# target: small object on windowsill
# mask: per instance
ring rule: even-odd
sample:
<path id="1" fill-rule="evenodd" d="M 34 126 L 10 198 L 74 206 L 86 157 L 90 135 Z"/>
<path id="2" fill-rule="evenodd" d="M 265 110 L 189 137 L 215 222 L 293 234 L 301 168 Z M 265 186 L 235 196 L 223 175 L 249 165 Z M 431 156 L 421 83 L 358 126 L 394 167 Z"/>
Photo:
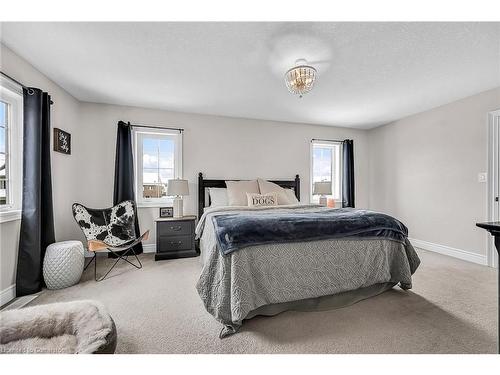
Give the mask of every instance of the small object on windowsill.
<path id="1" fill-rule="evenodd" d="M 335 200 L 333 198 L 329 198 L 327 202 L 327 207 L 331 208 L 335 208 Z"/>

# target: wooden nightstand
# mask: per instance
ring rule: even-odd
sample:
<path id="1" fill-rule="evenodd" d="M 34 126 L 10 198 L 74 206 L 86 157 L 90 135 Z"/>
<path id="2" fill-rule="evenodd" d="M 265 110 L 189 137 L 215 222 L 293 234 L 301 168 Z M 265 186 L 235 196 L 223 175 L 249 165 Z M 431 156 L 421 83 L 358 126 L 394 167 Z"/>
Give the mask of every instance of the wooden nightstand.
<path id="1" fill-rule="evenodd" d="M 196 216 L 184 216 L 180 218 L 156 218 L 156 249 L 155 260 L 171 259 L 187 257 L 193 257 L 198 255 L 195 246 L 195 226 Z"/>

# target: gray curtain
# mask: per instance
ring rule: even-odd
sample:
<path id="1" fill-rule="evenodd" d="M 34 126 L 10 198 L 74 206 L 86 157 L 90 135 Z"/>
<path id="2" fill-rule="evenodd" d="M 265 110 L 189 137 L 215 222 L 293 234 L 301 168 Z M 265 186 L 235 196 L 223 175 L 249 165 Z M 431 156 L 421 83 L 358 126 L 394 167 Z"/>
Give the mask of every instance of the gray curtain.
<path id="1" fill-rule="evenodd" d="M 355 192 L 354 169 L 354 159 L 353 144 L 353 140 L 343 140 L 343 155 L 342 178 L 342 207 L 355 207 Z"/>
<path id="2" fill-rule="evenodd" d="M 130 124 L 119 120 L 117 128 L 116 154 L 115 159 L 114 193 L 113 196 L 113 205 L 115 205 L 126 200 L 130 200 L 135 201 L 134 186 L 134 170 L 131 127 Z M 137 238 L 141 234 L 138 222 L 137 211 L 135 214 L 135 229 Z M 138 254 L 143 252 L 142 244 L 140 243 L 134 246 L 134 251 Z"/>
<path id="3" fill-rule="evenodd" d="M 43 286 L 43 276 L 42 272 L 43 260 L 46 248 L 50 244 L 55 242 L 52 194 L 50 152 L 50 135 L 51 131 L 50 122 L 50 95 L 36 88 L 23 88 L 24 105 L 23 144 L 23 194 L 22 212 L 16 280 L 16 293 L 18 297 L 39 292 Z"/>

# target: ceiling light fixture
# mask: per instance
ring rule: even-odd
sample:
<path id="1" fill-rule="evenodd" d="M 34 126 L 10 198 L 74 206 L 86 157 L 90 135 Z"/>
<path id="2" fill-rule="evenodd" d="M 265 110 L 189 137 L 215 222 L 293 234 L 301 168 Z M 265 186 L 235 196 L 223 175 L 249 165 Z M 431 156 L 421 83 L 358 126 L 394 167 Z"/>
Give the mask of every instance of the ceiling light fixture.
<path id="1" fill-rule="evenodd" d="M 307 61 L 303 59 L 296 60 L 295 66 L 287 71 L 284 76 L 286 85 L 290 93 L 297 95 L 301 98 L 305 94 L 312 90 L 315 81 L 316 75 L 316 69 L 308 64 L 307 66 Z"/>

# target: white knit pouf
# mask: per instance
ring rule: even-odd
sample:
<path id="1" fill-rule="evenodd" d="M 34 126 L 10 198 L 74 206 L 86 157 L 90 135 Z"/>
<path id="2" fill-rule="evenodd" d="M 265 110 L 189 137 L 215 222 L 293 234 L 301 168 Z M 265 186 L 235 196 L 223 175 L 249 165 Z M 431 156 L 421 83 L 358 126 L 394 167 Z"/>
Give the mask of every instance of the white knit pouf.
<path id="1" fill-rule="evenodd" d="M 81 241 L 64 241 L 51 244 L 47 247 L 43 264 L 43 276 L 48 289 L 59 289 L 68 287 L 78 283 L 83 272 L 84 264 L 84 249 Z"/>

